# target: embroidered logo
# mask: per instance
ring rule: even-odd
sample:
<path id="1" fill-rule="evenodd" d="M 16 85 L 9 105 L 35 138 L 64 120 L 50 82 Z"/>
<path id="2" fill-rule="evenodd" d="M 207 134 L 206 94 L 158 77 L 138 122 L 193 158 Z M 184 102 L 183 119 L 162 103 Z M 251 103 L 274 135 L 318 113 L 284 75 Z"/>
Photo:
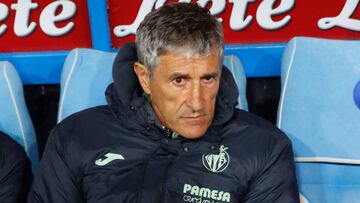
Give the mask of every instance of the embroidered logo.
<path id="1" fill-rule="evenodd" d="M 225 170 L 228 166 L 230 161 L 230 158 L 227 152 L 226 151 L 228 148 L 223 145 L 221 145 L 219 150 L 219 154 L 206 154 L 208 155 L 203 154 L 202 157 L 202 162 L 205 168 L 212 172 L 221 172 Z"/>
<path id="2" fill-rule="evenodd" d="M 101 158 L 96 160 L 95 163 L 98 166 L 104 166 L 111 162 L 115 160 L 124 160 L 124 157 L 120 154 L 110 153 L 108 153 L 104 155 L 107 158 Z"/>

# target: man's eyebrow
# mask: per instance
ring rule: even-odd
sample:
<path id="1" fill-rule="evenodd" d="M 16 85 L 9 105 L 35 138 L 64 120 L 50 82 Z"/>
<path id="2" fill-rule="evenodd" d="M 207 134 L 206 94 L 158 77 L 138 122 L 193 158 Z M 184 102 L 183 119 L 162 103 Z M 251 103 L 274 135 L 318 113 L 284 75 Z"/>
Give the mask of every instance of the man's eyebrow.
<path id="1" fill-rule="evenodd" d="M 201 79 L 213 77 L 213 78 L 217 78 L 219 74 L 215 72 L 214 73 L 210 73 L 204 74 L 201 78 Z"/>
<path id="2" fill-rule="evenodd" d="M 170 80 L 171 79 L 180 78 L 188 78 L 191 76 L 189 74 L 176 72 L 169 75 Z"/>
<path id="3" fill-rule="evenodd" d="M 176 72 L 169 75 L 170 80 L 171 79 L 180 78 L 190 78 L 190 75 L 189 74 Z M 207 73 L 201 76 L 200 78 L 203 79 L 213 77 L 213 78 L 217 78 L 219 74 L 216 72 L 212 72 L 214 73 Z"/>

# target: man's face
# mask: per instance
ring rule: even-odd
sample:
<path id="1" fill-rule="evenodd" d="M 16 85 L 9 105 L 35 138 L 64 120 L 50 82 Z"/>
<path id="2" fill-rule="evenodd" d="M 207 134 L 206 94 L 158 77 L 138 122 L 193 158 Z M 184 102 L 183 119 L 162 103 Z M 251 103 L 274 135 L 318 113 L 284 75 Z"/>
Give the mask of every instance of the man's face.
<path id="1" fill-rule="evenodd" d="M 212 121 L 214 115 L 216 98 L 218 91 L 221 72 L 220 63 L 220 58 L 218 52 L 214 52 L 208 56 L 194 57 L 188 58 L 178 54 L 168 54 L 160 56 L 157 61 L 157 66 L 153 68 L 152 76 L 149 79 L 149 73 L 144 74 L 142 79 L 136 66 L 143 66 L 137 63 L 135 66 L 135 70 L 139 78 L 141 84 L 145 92 L 151 95 L 151 103 L 154 110 L 161 123 L 165 126 L 171 129 L 177 133 L 187 138 L 198 138 L 205 134 Z"/>

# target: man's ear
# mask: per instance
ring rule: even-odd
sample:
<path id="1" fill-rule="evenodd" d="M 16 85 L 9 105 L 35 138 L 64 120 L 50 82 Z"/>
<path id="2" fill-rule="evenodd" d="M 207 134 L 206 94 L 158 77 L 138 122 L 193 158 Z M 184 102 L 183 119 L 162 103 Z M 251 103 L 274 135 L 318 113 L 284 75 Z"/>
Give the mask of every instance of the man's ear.
<path id="1" fill-rule="evenodd" d="M 151 94 L 150 85 L 150 73 L 146 67 L 142 64 L 138 62 L 135 62 L 134 65 L 134 70 L 143 89 L 143 90 L 145 93 L 150 95 Z"/>

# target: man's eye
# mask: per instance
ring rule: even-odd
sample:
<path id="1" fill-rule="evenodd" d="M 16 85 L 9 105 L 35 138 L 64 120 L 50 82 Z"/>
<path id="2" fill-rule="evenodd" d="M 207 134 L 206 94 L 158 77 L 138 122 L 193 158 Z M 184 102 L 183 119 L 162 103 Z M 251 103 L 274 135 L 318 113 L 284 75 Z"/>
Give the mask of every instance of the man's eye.
<path id="1" fill-rule="evenodd" d="M 185 83 L 185 79 L 183 78 L 175 78 L 173 81 L 174 84 L 177 85 L 183 85 Z"/>
<path id="2" fill-rule="evenodd" d="M 209 83 L 213 82 L 215 78 L 213 77 L 215 76 L 206 76 L 208 77 L 204 77 L 203 80 L 205 83 Z"/>

